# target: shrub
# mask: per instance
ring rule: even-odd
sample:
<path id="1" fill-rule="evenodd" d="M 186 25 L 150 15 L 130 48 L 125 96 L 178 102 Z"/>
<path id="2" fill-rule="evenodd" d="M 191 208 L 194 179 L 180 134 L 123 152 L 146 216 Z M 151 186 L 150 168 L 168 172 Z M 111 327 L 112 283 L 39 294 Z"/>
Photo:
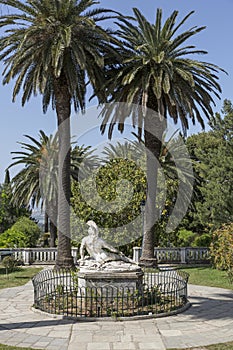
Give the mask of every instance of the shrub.
<path id="1" fill-rule="evenodd" d="M 177 234 L 177 240 L 178 246 L 183 247 L 191 246 L 194 239 L 196 235 L 194 232 L 184 229 L 180 229 Z"/>
<path id="2" fill-rule="evenodd" d="M 40 229 L 36 223 L 32 220 L 26 217 L 20 217 L 13 226 L 2 234 L 0 236 L 0 247 L 4 248 L 13 247 L 11 248 L 18 247 L 35 247 L 41 232 Z"/>
<path id="3" fill-rule="evenodd" d="M 213 241 L 211 245 L 210 246 L 210 253 L 212 260 L 213 263 L 216 268 L 222 270 L 226 270 L 228 273 L 229 278 L 232 280 L 233 274 L 233 223 L 229 224 L 224 224 L 221 228 L 214 231 L 213 236 Z"/>
<path id="4" fill-rule="evenodd" d="M 196 236 L 193 242 L 192 241 L 192 246 L 195 247 L 209 247 L 212 241 L 212 235 L 210 234 L 203 234 L 199 236 Z"/>
<path id="5" fill-rule="evenodd" d="M 11 256 L 6 256 L 2 261 L 3 266 L 8 270 L 11 271 L 18 265 L 16 260 Z"/>

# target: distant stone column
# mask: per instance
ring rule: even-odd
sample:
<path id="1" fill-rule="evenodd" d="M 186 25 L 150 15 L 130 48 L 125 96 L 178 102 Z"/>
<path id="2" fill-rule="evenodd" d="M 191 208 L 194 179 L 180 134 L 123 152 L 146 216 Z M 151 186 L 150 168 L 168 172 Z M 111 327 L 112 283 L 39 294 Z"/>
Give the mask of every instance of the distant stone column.
<path id="1" fill-rule="evenodd" d="M 133 247 L 133 262 L 134 260 L 137 264 L 139 262 L 141 254 L 141 247 Z"/>
<path id="2" fill-rule="evenodd" d="M 31 261 L 30 256 L 31 249 L 29 248 L 25 248 L 23 252 L 23 260 L 25 265 L 30 265 Z"/>

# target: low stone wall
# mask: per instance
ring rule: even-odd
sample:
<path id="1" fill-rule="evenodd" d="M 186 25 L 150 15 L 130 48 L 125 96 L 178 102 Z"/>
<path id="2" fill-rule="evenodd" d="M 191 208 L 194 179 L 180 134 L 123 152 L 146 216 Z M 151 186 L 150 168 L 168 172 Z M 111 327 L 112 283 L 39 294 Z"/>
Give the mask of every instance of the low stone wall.
<path id="1" fill-rule="evenodd" d="M 154 252 L 156 257 L 159 264 L 206 264 L 210 262 L 209 253 L 209 249 L 206 247 L 195 248 L 191 247 L 187 247 L 183 248 L 155 248 Z M 33 264 L 53 265 L 56 261 L 57 249 L 55 248 L 7 248 L 5 249 L 0 249 L 0 259 L 7 255 L 12 255 L 15 259 L 20 260 L 26 265 Z M 141 247 L 133 247 L 133 260 L 138 263 L 141 255 Z M 78 258 L 78 248 L 72 248 L 72 256 L 76 265 Z"/>
<path id="2" fill-rule="evenodd" d="M 154 248 L 154 254 L 159 264 L 206 264 L 210 263 L 209 248 L 205 247 L 196 247 L 198 248 L 190 247 L 180 247 L 175 248 Z M 139 262 L 142 250 L 141 247 L 133 247 L 133 259 L 135 262 Z"/>

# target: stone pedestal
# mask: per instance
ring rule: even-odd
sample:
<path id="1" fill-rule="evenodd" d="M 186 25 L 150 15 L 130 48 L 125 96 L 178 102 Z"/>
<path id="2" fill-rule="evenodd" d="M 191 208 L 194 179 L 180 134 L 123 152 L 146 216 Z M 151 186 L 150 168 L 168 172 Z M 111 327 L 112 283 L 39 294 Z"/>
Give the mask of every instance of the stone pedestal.
<path id="1" fill-rule="evenodd" d="M 89 290 L 91 292 L 98 290 L 98 293 L 101 293 L 101 295 L 106 296 L 106 295 L 113 296 L 119 295 L 119 293 L 124 294 L 128 291 L 132 292 L 141 291 L 143 287 L 143 272 L 140 268 L 136 271 L 80 271 L 78 274 L 78 284 L 80 293 L 87 295 Z"/>

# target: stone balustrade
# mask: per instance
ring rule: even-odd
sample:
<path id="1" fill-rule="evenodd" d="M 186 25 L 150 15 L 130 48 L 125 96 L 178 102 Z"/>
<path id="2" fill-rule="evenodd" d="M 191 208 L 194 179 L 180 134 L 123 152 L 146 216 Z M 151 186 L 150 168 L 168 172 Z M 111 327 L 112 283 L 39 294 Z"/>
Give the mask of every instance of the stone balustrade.
<path id="1" fill-rule="evenodd" d="M 0 249 L 0 258 L 2 252 L 2 259 L 6 254 L 4 253 L 10 253 L 6 255 L 11 255 L 17 260 L 18 260 L 22 261 L 25 265 L 36 264 L 54 264 L 56 259 L 57 252 L 57 248 L 8 248 L 4 249 Z M 77 262 L 78 248 L 72 248 L 72 254 L 75 263 Z M 1 257 L 0 260 L 1 262 Z"/>
<path id="2" fill-rule="evenodd" d="M 154 250 L 155 256 L 159 264 L 167 263 L 182 264 L 199 264 L 209 263 L 209 249 L 205 247 L 200 247 L 196 248 L 190 247 L 186 247 L 182 248 L 155 248 Z M 34 264 L 54 264 L 56 259 L 57 249 L 55 248 L 8 248 L 4 249 L 0 249 L 0 259 L 7 255 L 11 254 L 14 258 L 18 260 L 22 260 L 25 265 Z M 133 260 L 138 263 L 141 255 L 141 247 L 133 247 Z M 75 263 L 77 263 L 78 255 L 78 248 L 72 248 L 72 254 Z"/>
<path id="3" fill-rule="evenodd" d="M 159 264 L 167 263 L 186 264 L 193 264 L 191 263 L 199 264 L 210 263 L 209 248 L 205 247 L 178 247 L 174 248 L 154 248 L 154 254 Z M 133 261 L 139 262 L 142 250 L 141 247 L 133 247 Z"/>

